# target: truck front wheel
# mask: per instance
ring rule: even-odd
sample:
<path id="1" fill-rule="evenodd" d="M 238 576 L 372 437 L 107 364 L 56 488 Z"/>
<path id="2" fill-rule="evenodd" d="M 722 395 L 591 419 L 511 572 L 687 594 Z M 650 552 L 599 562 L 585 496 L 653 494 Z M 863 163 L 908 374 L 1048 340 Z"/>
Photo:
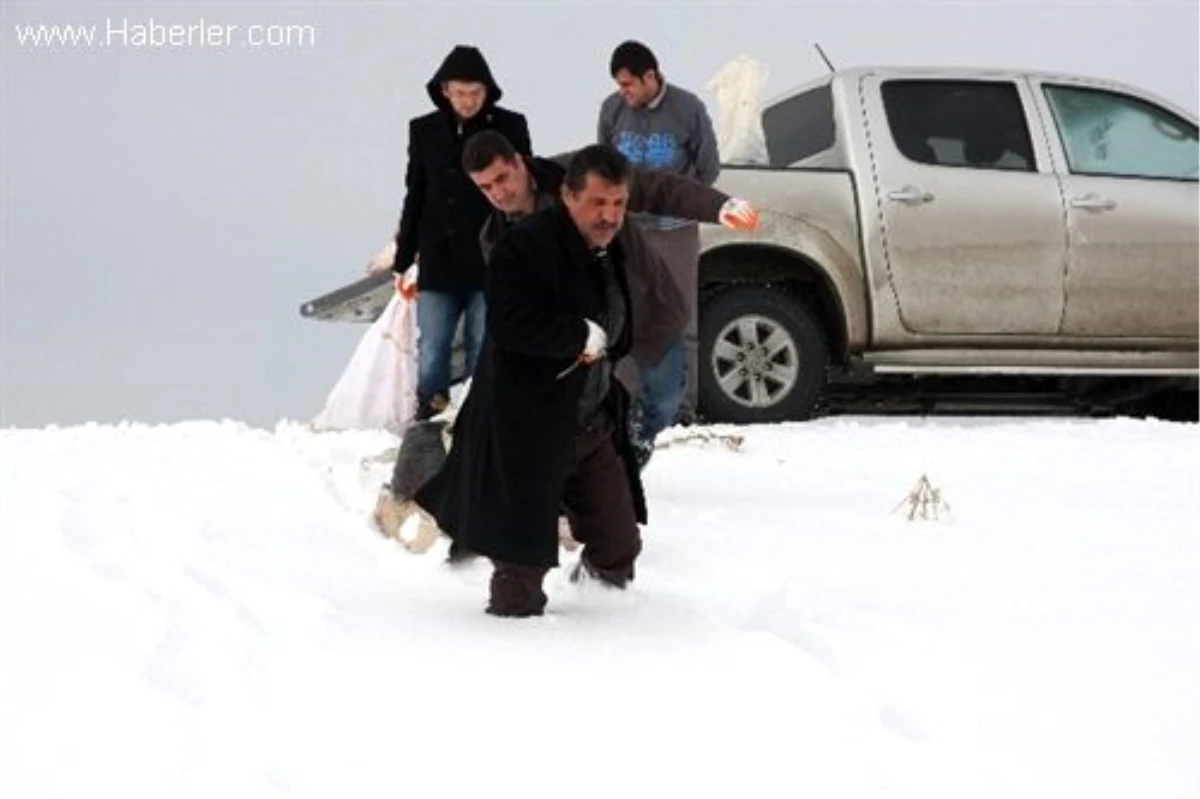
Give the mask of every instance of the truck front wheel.
<path id="1" fill-rule="evenodd" d="M 780 290 L 757 286 L 738 286 L 721 290 L 703 299 L 699 317 L 699 395 L 702 412 L 708 420 L 738 423 L 751 423 L 809 419 L 825 385 L 829 356 L 826 338 L 818 320 L 805 303 Z"/>

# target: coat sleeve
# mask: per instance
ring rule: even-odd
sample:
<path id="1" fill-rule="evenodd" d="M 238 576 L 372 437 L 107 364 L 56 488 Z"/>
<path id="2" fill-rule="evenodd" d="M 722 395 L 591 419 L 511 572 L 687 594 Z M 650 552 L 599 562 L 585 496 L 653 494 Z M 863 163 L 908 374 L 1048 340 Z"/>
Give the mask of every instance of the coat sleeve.
<path id="1" fill-rule="evenodd" d="M 693 161 L 695 178 L 703 184 L 711 186 L 720 174 L 720 160 L 713 123 L 703 103 L 697 98 L 695 105 L 695 116 L 692 124 L 694 139 Z"/>
<path id="2" fill-rule="evenodd" d="M 396 256 L 392 267 L 395 272 L 402 273 L 413 263 L 418 251 L 418 233 L 426 196 L 426 176 L 419 148 L 419 132 L 414 119 L 409 126 L 408 161 L 405 178 L 406 191 L 396 237 Z"/>
<path id="3" fill-rule="evenodd" d="M 588 328 L 580 315 L 558 313 L 554 309 L 553 284 L 538 267 L 539 253 L 529 237 L 510 230 L 500 241 L 494 252 L 487 274 L 488 327 L 494 344 L 498 349 L 534 356 L 570 359 L 581 354 L 586 343 Z"/>
<path id="4" fill-rule="evenodd" d="M 710 223 L 717 223 L 721 206 L 730 198 L 726 194 L 690 178 L 671 173 L 634 168 L 631 175 L 628 208 L 630 212 L 644 213 Z"/>
<path id="5" fill-rule="evenodd" d="M 645 239 L 645 233 L 635 226 L 630 226 L 622 232 L 622 242 L 626 252 L 626 271 L 629 284 L 634 319 L 643 321 L 634 324 L 631 355 L 641 367 L 651 366 L 659 362 L 670 346 L 683 331 L 688 321 L 688 304 L 677 282 L 671 274 L 661 256 Z"/>

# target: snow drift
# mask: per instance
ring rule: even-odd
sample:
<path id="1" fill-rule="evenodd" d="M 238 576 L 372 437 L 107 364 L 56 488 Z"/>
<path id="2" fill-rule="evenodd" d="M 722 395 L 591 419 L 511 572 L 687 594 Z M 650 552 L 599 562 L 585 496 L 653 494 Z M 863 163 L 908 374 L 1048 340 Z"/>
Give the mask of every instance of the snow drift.
<path id="1" fill-rule="evenodd" d="M 570 585 L 559 569 L 549 577 L 549 616 L 521 622 L 483 615 L 487 568 L 447 571 L 435 551 L 417 558 L 371 531 L 366 518 L 389 465 L 373 459 L 397 440 L 383 432 L 311 433 L 298 423 L 261 431 L 230 422 L 0 430 L 0 796 L 519 796 L 523 797 L 1066 796 L 1196 796 L 1200 791 L 1200 633 L 1196 427 L 1155 422 L 988 420 L 901 421 L 842 418 L 806 424 L 709 431 L 744 436 L 740 450 L 671 430 L 646 475 L 652 516 L 637 584 L 626 594 Z M 895 508 L 924 473 L 951 507 L 939 522 L 907 522 Z M 597 752 L 618 767 L 597 769 Z"/>

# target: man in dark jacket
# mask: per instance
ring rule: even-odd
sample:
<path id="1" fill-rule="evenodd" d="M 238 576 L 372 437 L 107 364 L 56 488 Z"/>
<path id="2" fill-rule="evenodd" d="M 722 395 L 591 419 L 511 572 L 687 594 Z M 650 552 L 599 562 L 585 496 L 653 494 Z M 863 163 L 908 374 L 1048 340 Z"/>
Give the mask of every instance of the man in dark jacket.
<path id="1" fill-rule="evenodd" d="M 464 146 L 463 167 L 494 208 L 479 237 L 487 261 L 504 231 L 523 218 L 557 203 L 565 172 L 563 164 L 570 154 L 549 159 L 521 155 L 503 135 L 491 130 L 474 135 Z M 628 386 L 630 372 L 636 369 L 644 375 L 673 367 L 665 362 L 687 325 L 689 305 L 660 254 L 647 242 L 647 234 L 637 225 L 623 225 L 617 236 L 625 253 L 634 320 L 630 358 L 618 365 L 617 371 Z M 633 168 L 630 175 L 628 212 L 658 214 L 699 222 L 718 223 L 740 229 L 753 227 L 758 217 L 749 204 L 689 178 L 669 173 Z M 670 419 L 655 420 L 635 438 L 639 465 L 644 465 L 652 450 L 655 437 Z M 677 379 L 672 408 L 683 398 L 684 383 Z"/>
<path id="2" fill-rule="evenodd" d="M 484 267 L 478 244 L 478 230 L 490 211 L 487 203 L 461 169 L 462 143 L 478 130 L 499 130 L 524 154 L 532 152 L 526 118 L 496 105 L 502 95 L 481 52 L 472 46 L 456 46 L 425 87 L 437 110 L 410 121 L 405 197 L 396 238 L 396 253 L 393 270 L 400 274 L 419 258 L 417 315 L 419 334 L 418 418 L 426 418 L 444 406 L 448 395 L 452 341 L 460 317 L 465 317 L 464 327 L 468 374 L 474 371 L 484 333 L 486 313 L 482 288 Z"/>
<path id="3" fill-rule="evenodd" d="M 625 252 L 615 237 L 623 224 L 628 194 L 628 162 L 611 147 L 595 145 L 576 152 L 567 168 L 559 201 L 505 233 L 494 250 L 487 277 L 488 329 L 481 360 L 470 391 L 456 421 L 457 437 L 443 468 L 417 492 L 416 500 L 457 544 L 493 560 L 488 613 L 516 617 L 540 615 L 546 603 L 542 580 L 558 558 L 557 520 L 561 503 L 566 509 L 575 538 L 584 545 L 581 564 L 590 576 L 620 588 L 634 578 L 634 564 L 642 546 L 637 522 L 646 522 L 645 502 L 633 452 L 623 428 L 629 398 L 612 376 L 612 363 L 630 351 L 633 325 Z"/>

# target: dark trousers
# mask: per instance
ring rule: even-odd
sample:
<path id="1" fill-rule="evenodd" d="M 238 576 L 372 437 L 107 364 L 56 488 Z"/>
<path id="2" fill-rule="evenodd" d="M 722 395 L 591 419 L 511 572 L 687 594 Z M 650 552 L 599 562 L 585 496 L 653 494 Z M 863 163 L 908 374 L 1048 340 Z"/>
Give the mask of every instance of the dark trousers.
<path id="1" fill-rule="evenodd" d="M 594 426 L 578 430 L 573 441 L 573 457 L 563 489 L 562 503 L 571 526 L 573 537 L 583 545 L 582 559 L 588 572 L 604 582 L 622 588 L 635 577 L 635 561 L 643 547 L 626 470 L 614 444 L 615 421 L 605 412 Z M 529 616 L 542 614 L 547 600 L 541 585 L 548 569 L 495 562 L 490 587 L 489 613 L 501 616 Z"/>
<path id="2" fill-rule="evenodd" d="M 621 587 L 634 578 L 634 564 L 642 546 L 633 500 L 625 468 L 614 443 L 615 421 L 605 412 L 595 426 L 577 431 L 574 442 L 574 457 L 564 485 L 562 502 L 575 539 L 583 545 L 582 557 L 592 572 L 606 582 Z"/>

